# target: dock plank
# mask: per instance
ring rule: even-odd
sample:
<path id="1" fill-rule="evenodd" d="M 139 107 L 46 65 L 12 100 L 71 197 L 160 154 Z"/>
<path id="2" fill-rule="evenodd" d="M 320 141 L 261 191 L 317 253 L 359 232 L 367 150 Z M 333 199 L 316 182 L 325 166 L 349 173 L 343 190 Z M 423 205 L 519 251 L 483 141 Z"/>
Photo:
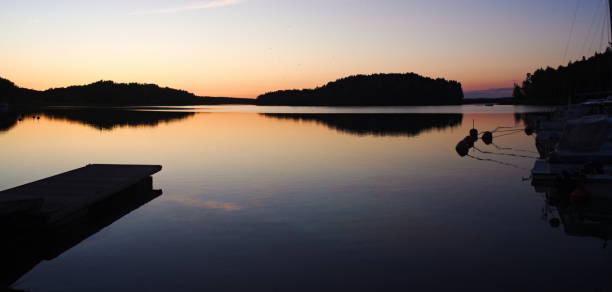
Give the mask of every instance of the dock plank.
<path id="1" fill-rule="evenodd" d="M 52 224 L 70 216 L 79 213 L 97 203 L 105 200 L 117 193 L 143 180 L 160 171 L 162 167 L 158 165 L 125 165 L 94 164 L 56 175 L 17 187 L 0 192 L 0 204 L 23 200 L 44 200 L 39 212 L 49 217 L 49 223 Z"/>

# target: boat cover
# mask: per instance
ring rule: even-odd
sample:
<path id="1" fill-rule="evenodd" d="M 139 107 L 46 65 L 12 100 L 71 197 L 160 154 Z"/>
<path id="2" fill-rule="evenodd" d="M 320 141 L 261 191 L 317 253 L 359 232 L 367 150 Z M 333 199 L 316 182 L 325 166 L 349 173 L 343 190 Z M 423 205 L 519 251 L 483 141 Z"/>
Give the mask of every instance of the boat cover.
<path id="1" fill-rule="evenodd" d="M 562 136 L 558 146 L 558 151 L 566 151 L 583 153 L 588 152 L 594 152 L 601 151 L 605 144 L 612 142 L 610 141 L 612 128 L 612 119 L 602 115 L 600 116 L 594 116 L 586 117 L 581 119 L 573 120 L 567 122 Z"/>

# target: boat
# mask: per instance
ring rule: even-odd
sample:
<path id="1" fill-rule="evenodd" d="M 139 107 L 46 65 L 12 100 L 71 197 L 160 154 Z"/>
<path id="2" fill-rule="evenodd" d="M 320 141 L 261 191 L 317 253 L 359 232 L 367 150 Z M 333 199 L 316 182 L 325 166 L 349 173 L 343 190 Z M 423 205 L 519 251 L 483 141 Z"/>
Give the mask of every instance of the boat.
<path id="1" fill-rule="evenodd" d="M 532 172 L 533 179 L 538 181 L 547 180 L 572 179 L 579 178 L 583 179 L 590 175 L 599 175 L 604 177 L 596 177 L 597 181 L 608 176 L 612 176 L 612 117 L 609 115 L 594 115 L 572 120 L 565 122 L 565 126 L 553 151 L 549 153 L 546 157 L 536 160 Z"/>
<path id="2" fill-rule="evenodd" d="M 525 122 L 528 128 L 536 133 L 536 146 L 541 156 L 545 158 L 554 151 L 559 142 L 568 121 L 579 119 L 588 116 L 599 116 L 597 115 L 610 116 L 612 113 L 612 96 L 603 99 L 591 100 L 579 104 L 575 104 L 557 108 L 551 112 L 544 114 L 533 114 L 526 117 Z"/>

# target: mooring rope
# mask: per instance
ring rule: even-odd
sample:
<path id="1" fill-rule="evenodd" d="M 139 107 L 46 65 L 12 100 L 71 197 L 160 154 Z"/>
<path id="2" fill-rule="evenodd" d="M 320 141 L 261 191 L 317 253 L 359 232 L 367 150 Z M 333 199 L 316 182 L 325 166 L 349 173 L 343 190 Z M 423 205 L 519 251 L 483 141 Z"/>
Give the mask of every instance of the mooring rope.
<path id="1" fill-rule="evenodd" d="M 522 128 L 511 128 L 513 129 L 503 130 L 492 131 L 492 133 L 499 133 L 510 132 L 519 131 L 523 131 L 526 129 Z"/>
<path id="2" fill-rule="evenodd" d="M 567 43 L 565 47 L 564 54 L 562 62 L 562 65 L 566 61 L 569 49 L 574 31 L 578 13 L 580 8 L 581 0 L 578 0 L 576 4 L 576 8 L 575 9 L 570 31 Z"/>
<path id="3" fill-rule="evenodd" d="M 486 154 L 494 155 L 509 156 L 522 158 L 535 159 L 539 159 L 539 157 L 529 156 L 516 154 L 510 153 L 498 153 L 486 151 L 484 151 L 474 146 L 473 149 L 474 149 L 481 153 Z"/>
<path id="4" fill-rule="evenodd" d="M 469 154 L 466 156 L 479 161 L 485 161 L 494 163 L 506 166 L 512 167 L 518 169 L 525 170 L 529 171 L 529 169 L 513 164 L 497 160 L 485 158 L 483 158 L 477 157 Z"/>
<path id="5" fill-rule="evenodd" d="M 502 127 L 498 127 L 491 131 L 488 131 L 492 133 L 493 133 L 509 131 L 514 131 L 511 129 L 516 129 L 516 127 L 510 127 L 500 126 Z M 485 132 L 483 132 L 478 135 L 480 136 L 484 135 Z M 501 130 L 503 129 L 508 129 L 506 130 Z"/>
<path id="6" fill-rule="evenodd" d="M 519 133 L 523 131 L 523 129 L 519 129 L 517 130 L 512 131 L 514 132 L 509 132 L 505 134 L 494 136 L 494 138 L 498 138 L 507 136 L 512 135 Z"/>
<path id="7" fill-rule="evenodd" d="M 520 152 L 535 154 L 539 154 L 538 152 L 534 151 L 521 149 L 506 147 L 501 147 L 494 143 L 492 143 L 493 146 L 499 150 L 508 150 Z"/>

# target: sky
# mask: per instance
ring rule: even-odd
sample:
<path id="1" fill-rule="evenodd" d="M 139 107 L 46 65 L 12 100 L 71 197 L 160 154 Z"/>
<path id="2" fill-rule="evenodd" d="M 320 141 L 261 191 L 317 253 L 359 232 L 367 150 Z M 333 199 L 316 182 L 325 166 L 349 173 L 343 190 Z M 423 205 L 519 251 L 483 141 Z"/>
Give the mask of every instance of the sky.
<path id="1" fill-rule="evenodd" d="M 202 96 L 253 97 L 272 90 L 315 87 L 345 76 L 360 74 L 413 72 L 434 78 L 440 77 L 460 81 L 466 91 L 506 88 L 522 81 L 527 73 L 546 66 L 555 67 L 603 49 L 609 34 L 606 0 L 307 0 L 206 0 L 202 1 L 166 0 L 0 0 L 0 77 L 7 78 L 20 86 L 39 90 L 104 80 L 150 83 L 186 90 Z"/>

